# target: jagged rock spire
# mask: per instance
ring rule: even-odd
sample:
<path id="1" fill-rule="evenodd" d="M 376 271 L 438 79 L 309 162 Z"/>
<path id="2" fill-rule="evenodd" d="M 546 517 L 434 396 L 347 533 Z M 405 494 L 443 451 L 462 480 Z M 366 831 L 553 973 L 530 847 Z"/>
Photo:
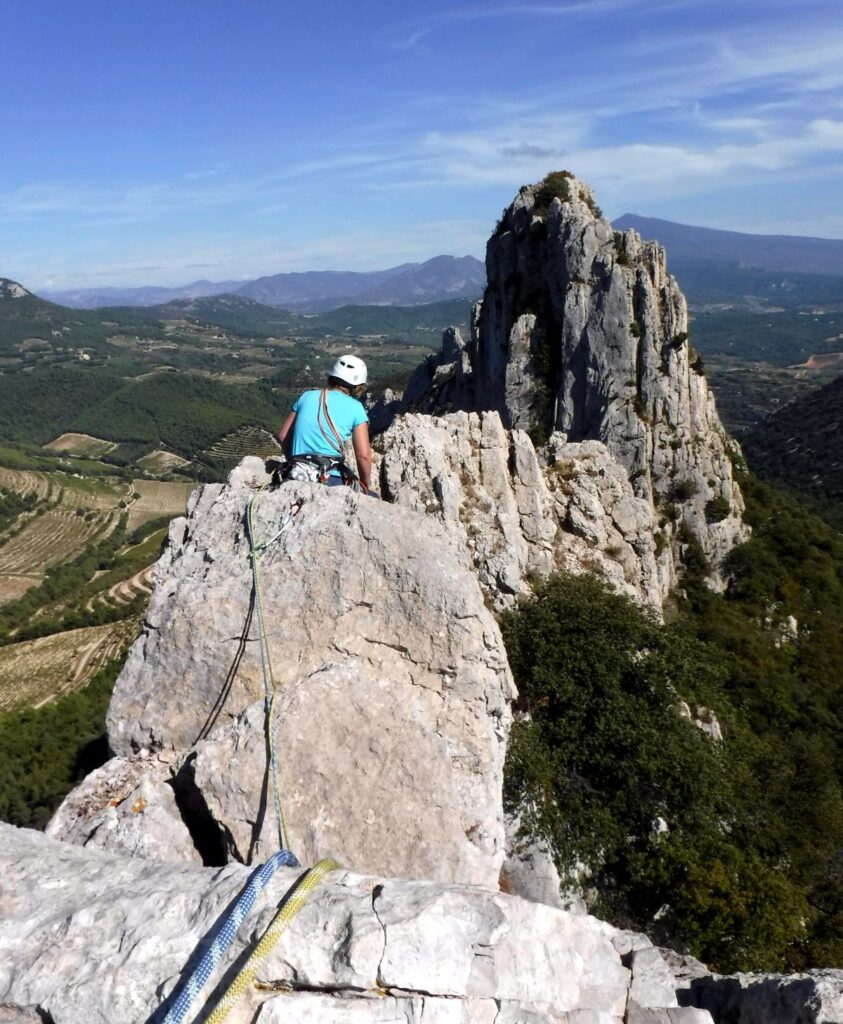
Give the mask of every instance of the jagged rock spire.
<path id="1" fill-rule="evenodd" d="M 625 468 L 636 495 L 656 506 L 664 541 L 678 551 L 679 544 L 697 540 L 715 567 L 746 531 L 741 519 L 744 504 L 731 472 L 730 440 L 721 424 L 698 357 L 690 346 L 686 300 L 667 270 L 665 250 L 656 243 L 643 241 L 635 231 L 615 232 L 597 207 L 591 188 L 565 171 L 523 188 L 503 214 L 486 247 L 487 288 L 473 312 L 471 337 L 467 344 L 450 332 L 441 354 L 430 358 L 415 374 L 398 411 L 498 411 L 505 427 L 525 430 L 538 446 L 560 431 L 568 442 L 599 440 Z"/>

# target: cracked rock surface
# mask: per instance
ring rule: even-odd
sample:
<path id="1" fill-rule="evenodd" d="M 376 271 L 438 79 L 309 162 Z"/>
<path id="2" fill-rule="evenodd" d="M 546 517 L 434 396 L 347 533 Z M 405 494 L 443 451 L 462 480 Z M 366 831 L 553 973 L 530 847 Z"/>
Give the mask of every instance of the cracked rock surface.
<path id="1" fill-rule="evenodd" d="M 431 416 L 408 413 L 398 418 L 380 439 L 380 478 L 384 496 L 403 506 L 434 516 L 458 535 L 471 560 L 487 598 L 498 611 L 530 592 L 529 577 L 558 570 L 601 575 L 618 591 L 650 606 L 657 614 L 674 578 L 673 562 L 666 548 L 658 554 L 655 539 L 659 524 L 651 503 L 635 494 L 626 471 L 599 440 L 568 444 L 564 436 L 556 433 L 538 453 L 524 430 L 504 430 L 498 411 Z"/>
<path id="2" fill-rule="evenodd" d="M 339 488 L 293 483 L 261 492 L 253 512 L 256 537 L 270 540 L 294 508 L 299 510 L 260 558 L 262 609 L 277 686 L 275 729 L 281 793 L 291 847 L 304 862 L 330 855 L 359 870 L 496 886 L 505 851 L 501 797 L 503 759 L 515 692 L 498 629 L 455 533 L 427 516 Z M 245 459 L 226 485 L 207 485 L 193 493 L 187 517 L 172 522 L 169 544 L 158 563 L 144 631 L 132 647 L 108 711 L 109 744 L 118 756 L 72 792 L 50 827 L 56 837 L 144 856 L 183 859 L 189 830 L 205 863 L 264 861 L 278 845 L 267 762 L 257 611 L 250 614 L 252 576 L 245 522 L 246 505 L 266 478 L 259 459 Z"/>
<path id="3" fill-rule="evenodd" d="M 625 1011 L 630 976 L 610 941 L 615 929 L 593 919 L 470 886 L 374 878 L 337 870 L 315 891 L 260 969 L 259 980 L 228 1019 L 234 1024 L 250 1021 L 388 1022 L 570 1022 L 620 1024 Z M 191 954 L 244 884 L 250 869 L 234 863 L 220 869 L 124 858 L 56 842 L 36 832 L 0 825 L 0 1003 L 46 1013 L 54 1024 L 130 1024 L 147 1020 L 172 990 Z M 234 961 L 266 927 L 278 901 L 300 872 L 280 868 L 206 990 L 205 997 Z M 49 970 L 43 959 L 49 948 Z"/>
<path id="4" fill-rule="evenodd" d="M 590 187 L 569 175 L 549 203 L 541 184 L 523 187 L 501 219 L 486 248 L 487 288 L 472 314 L 471 336 L 467 342 L 451 328 L 445 335 L 441 352 L 428 357 L 411 378 L 404 396 L 378 410 L 382 425 L 404 412 L 498 411 L 504 427 L 545 439 L 556 431 L 571 443 L 598 441 L 625 471 L 635 495 L 649 504 L 674 565 L 693 536 L 712 564 L 711 583 L 723 585 L 717 568 L 731 548 L 749 535 L 742 518 L 744 502 L 732 472 L 730 452 L 737 449 L 720 422 L 699 358 L 692 350 L 685 297 L 668 271 L 665 249 L 631 231 L 617 233 L 597 209 Z M 663 581 L 663 596 L 676 580 L 672 572 Z"/>

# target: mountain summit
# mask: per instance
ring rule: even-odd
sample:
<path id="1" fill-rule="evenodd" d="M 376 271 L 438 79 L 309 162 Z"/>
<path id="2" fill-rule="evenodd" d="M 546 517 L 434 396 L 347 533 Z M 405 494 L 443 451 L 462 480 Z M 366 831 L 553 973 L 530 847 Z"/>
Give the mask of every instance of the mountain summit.
<path id="1" fill-rule="evenodd" d="M 24 298 L 32 294 L 19 284 L 9 279 L 4 278 L 0 278 L 0 301 L 19 299 Z"/>
<path id="2" fill-rule="evenodd" d="M 617 232 L 601 215 L 589 186 L 563 171 L 522 189 L 503 215 L 486 248 L 487 288 L 473 312 L 472 337 L 465 343 L 457 331 L 446 332 L 441 353 L 429 357 L 416 372 L 395 412 L 498 412 L 505 428 L 526 432 L 536 445 L 600 442 L 624 470 L 635 497 L 646 503 L 659 525 L 661 559 L 672 543 L 678 557 L 687 543 L 699 543 L 714 567 L 747 532 L 742 522 L 743 500 L 732 474 L 729 439 L 719 419 L 699 358 L 690 343 L 686 300 L 667 269 L 665 251 L 658 243 L 643 241 L 635 231 Z M 663 597 L 676 581 L 675 569 L 665 561 L 661 572 Z"/>

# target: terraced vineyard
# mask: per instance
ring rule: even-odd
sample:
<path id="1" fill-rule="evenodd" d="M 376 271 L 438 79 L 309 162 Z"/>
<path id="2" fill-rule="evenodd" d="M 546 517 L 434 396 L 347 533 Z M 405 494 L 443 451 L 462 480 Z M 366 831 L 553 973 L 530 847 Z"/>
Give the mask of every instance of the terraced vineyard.
<path id="1" fill-rule="evenodd" d="M 0 548 L 0 575 L 13 576 L 38 576 L 48 567 L 72 558 L 99 534 L 107 532 L 116 520 L 112 514 L 102 515 L 92 511 L 82 516 L 66 508 L 58 507 L 49 510 L 33 518 L 23 529 Z"/>
<path id="2" fill-rule="evenodd" d="M 135 530 L 144 523 L 167 516 L 174 517 L 184 513 L 189 496 L 196 485 L 191 482 L 174 482 L 137 479 L 133 483 L 133 490 L 136 497 L 128 507 L 128 530 Z"/>
<path id="3" fill-rule="evenodd" d="M 24 495 L 35 494 L 39 499 L 60 504 L 69 508 L 114 509 L 121 500 L 126 500 L 129 490 L 127 485 L 115 479 L 75 476 L 64 473 L 14 469 L 0 466 L 0 487 Z"/>
<path id="4" fill-rule="evenodd" d="M 0 649 L 0 708 L 6 709 L 22 705 L 40 706 L 62 693 L 66 693 L 84 686 L 101 666 L 117 657 L 132 642 L 140 627 L 140 617 L 136 616 L 116 623 L 73 630 L 7 646 Z"/>
<path id="5" fill-rule="evenodd" d="M 154 571 L 154 564 L 150 564 L 126 579 L 121 580 L 105 589 L 89 600 L 87 607 L 92 611 L 98 604 L 110 608 L 127 605 L 141 594 L 148 597 L 152 589 L 152 579 Z"/>
<path id="6" fill-rule="evenodd" d="M 156 449 L 139 459 L 137 465 L 146 472 L 153 474 L 160 474 L 178 470 L 190 465 L 188 460 L 167 451 Z"/>
<path id="7" fill-rule="evenodd" d="M 183 514 L 193 483 L 137 479 L 131 485 L 118 477 L 0 467 L 0 488 L 37 497 L 38 503 L 13 518 L 0 541 L 0 606 L 3 610 L 3 643 L 0 647 L 0 708 L 44 702 L 61 693 L 83 686 L 103 664 L 117 657 L 138 630 L 138 610 L 144 607 L 151 589 L 152 568 L 167 530 L 149 524 Z M 86 561 L 78 556 L 97 553 Z"/>
<path id="8" fill-rule="evenodd" d="M 227 435 L 218 441 L 204 453 L 209 456 L 216 459 L 234 463 L 238 462 L 247 455 L 255 455 L 266 457 L 277 454 L 280 450 L 280 445 L 269 431 L 256 427 L 243 427 Z"/>
<path id="9" fill-rule="evenodd" d="M 49 451 L 59 453 L 66 453 L 81 457 L 96 458 L 109 452 L 117 447 L 116 443 L 91 436 L 86 434 L 74 433 L 64 433 L 42 447 Z"/>
<path id="10" fill-rule="evenodd" d="M 61 487 L 54 475 L 36 471 L 12 469 L 0 466 L 0 486 L 23 495 L 35 494 L 40 500 L 57 500 Z"/>

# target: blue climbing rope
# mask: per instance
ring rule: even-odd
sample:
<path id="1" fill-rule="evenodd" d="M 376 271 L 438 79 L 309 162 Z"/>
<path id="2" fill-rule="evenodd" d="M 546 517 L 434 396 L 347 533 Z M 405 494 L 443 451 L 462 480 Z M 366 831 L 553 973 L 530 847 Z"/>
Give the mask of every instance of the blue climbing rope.
<path id="1" fill-rule="evenodd" d="M 277 852 L 253 872 L 236 902 L 223 919 L 212 942 L 193 971 L 181 983 L 170 996 L 170 1007 L 161 1024 L 181 1024 L 193 1002 L 233 941 L 241 925 L 253 907 L 258 897 L 267 887 L 271 878 L 279 867 L 300 867 L 297 857 L 289 851 L 283 850 Z"/>

